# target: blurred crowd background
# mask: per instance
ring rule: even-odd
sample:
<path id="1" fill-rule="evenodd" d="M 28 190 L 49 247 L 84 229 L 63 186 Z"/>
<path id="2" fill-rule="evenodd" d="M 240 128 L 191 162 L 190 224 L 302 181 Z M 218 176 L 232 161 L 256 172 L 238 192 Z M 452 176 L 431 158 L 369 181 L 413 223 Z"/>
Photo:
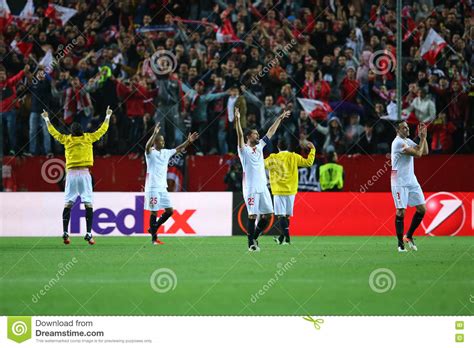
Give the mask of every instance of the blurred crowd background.
<path id="1" fill-rule="evenodd" d="M 78 11 L 65 23 L 46 1 L 32 1 L 33 14 L 19 16 L 27 1 L 1 1 L 8 4 L 11 14 L 0 13 L 0 84 L 2 88 L 0 104 L 3 153 L 18 156 L 62 154 L 63 149 L 47 133 L 40 115 L 45 108 L 58 129 L 66 133 L 71 122 L 80 122 L 86 130 L 95 130 L 104 118 L 107 105 L 115 109 L 108 134 L 96 146 L 96 155 L 117 155 L 140 156 L 156 122 L 161 122 L 168 147 L 177 146 L 191 129 L 201 132 L 199 142 L 190 151 L 199 155 L 236 153 L 233 107 L 240 107 L 244 127 L 254 127 L 264 132 L 282 111 L 292 110 L 291 117 L 283 124 L 274 140 L 285 136 L 294 151 L 301 151 L 306 141 L 314 142 L 318 153 L 359 154 L 387 154 L 395 134 L 393 123 L 397 118 L 395 79 L 396 14 L 394 1 L 293 0 L 215 1 L 138 0 L 134 1 L 88 0 L 64 0 L 53 3 Z M 431 153 L 474 153 L 473 131 L 474 97 L 474 28 L 473 5 L 471 1 L 405 0 L 403 4 L 403 62 L 402 102 L 403 114 L 416 137 L 416 126 L 420 121 L 429 124 L 429 141 Z M 432 64 L 420 55 L 420 48 L 432 28 L 447 44 Z M 319 101 L 315 109 L 308 110 L 302 106 L 315 105 L 307 100 Z"/>

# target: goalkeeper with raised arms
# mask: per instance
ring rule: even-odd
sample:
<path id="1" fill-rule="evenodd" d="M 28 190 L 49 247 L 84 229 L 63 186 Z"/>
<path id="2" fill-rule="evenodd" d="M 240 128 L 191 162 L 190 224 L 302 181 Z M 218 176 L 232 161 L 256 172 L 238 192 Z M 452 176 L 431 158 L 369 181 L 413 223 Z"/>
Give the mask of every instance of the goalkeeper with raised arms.
<path id="1" fill-rule="evenodd" d="M 99 129 L 91 133 L 84 132 L 81 125 L 76 122 L 72 123 L 70 127 L 71 134 L 61 134 L 51 123 L 47 113 L 44 109 L 41 115 L 46 122 L 48 131 L 57 141 L 63 145 L 65 149 L 66 167 L 65 204 L 62 216 L 63 228 L 63 238 L 64 244 L 70 244 L 68 229 L 72 206 L 79 195 L 86 208 L 86 235 L 84 239 L 91 245 L 95 244 L 91 231 L 93 218 L 92 195 L 93 190 L 90 169 L 93 165 L 93 143 L 97 141 L 107 132 L 112 111 L 108 105 L 106 113 L 105 119 Z"/>

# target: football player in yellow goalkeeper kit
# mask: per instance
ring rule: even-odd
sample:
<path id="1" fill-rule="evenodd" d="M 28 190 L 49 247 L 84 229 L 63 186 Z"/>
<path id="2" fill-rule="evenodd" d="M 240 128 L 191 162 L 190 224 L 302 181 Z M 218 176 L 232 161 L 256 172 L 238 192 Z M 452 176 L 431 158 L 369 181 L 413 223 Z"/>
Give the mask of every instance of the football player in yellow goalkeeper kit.
<path id="1" fill-rule="evenodd" d="M 67 170 L 65 192 L 65 205 L 62 218 L 64 231 L 63 238 L 64 244 L 70 244 L 68 228 L 72 206 L 79 195 L 86 208 L 86 235 L 84 239 L 91 245 L 95 244 L 91 232 L 93 216 L 92 199 L 92 179 L 89 170 L 93 165 L 93 143 L 99 140 L 108 130 L 110 118 L 112 114 L 110 107 L 107 107 L 106 116 L 104 121 L 99 129 L 91 133 L 85 133 L 80 124 L 76 122 L 72 123 L 70 129 L 72 134 L 68 135 L 62 134 L 56 130 L 49 120 L 48 114 L 44 109 L 41 115 L 46 122 L 49 133 L 60 143 L 65 146 L 66 170 Z"/>
<path id="2" fill-rule="evenodd" d="M 289 223 L 289 219 L 293 214 L 293 209 L 295 197 L 298 189 L 298 167 L 308 167 L 312 166 L 315 158 L 315 146 L 310 142 L 308 142 L 309 154 L 306 159 L 298 154 L 288 151 L 288 145 L 285 139 L 281 138 L 278 142 L 278 153 L 274 153 L 265 159 L 265 167 L 269 172 L 269 176 L 271 189 L 274 199 L 274 213 L 277 217 L 281 236 L 273 238 L 277 244 L 290 244 Z"/>

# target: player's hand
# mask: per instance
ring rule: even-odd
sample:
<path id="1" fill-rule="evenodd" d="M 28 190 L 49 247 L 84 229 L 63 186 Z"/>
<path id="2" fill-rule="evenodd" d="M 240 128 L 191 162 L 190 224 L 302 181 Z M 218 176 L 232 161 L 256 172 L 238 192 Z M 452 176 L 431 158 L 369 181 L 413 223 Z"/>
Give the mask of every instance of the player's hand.
<path id="1" fill-rule="evenodd" d="M 188 140 L 191 144 L 192 143 L 196 140 L 197 140 L 199 136 L 200 135 L 196 132 L 192 133 L 191 135 L 191 132 L 188 136 Z"/>
<path id="2" fill-rule="evenodd" d="M 157 134 L 159 133 L 161 128 L 160 126 L 160 122 L 156 122 L 158 123 L 155 125 L 154 133 Z"/>
<path id="3" fill-rule="evenodd" d="M 425 139 L 427 134 L 426 131 L 426 125 L 424 123 L 420 123 L 418 126 L 418 134 L 421 139 Z"/>
<path id="4" fill-rule="evenodd" d="M 313 143 L 308 141 L 306 145 L 307 145 L 307 148 L 311 150 L 314 149 L 315 149 L 315 147 Z"/>
<path id="5" fill-rule="evenodd" d="M 49 115 L 48 112 L 43 109 L 43 113 L 42 111 L 41 116 L 42 116 L 44 120 L 48 120 L 49 119 Z"/>
<path id="6" fill-rule="evenodd" d="M 110 118 L 113 112 L 111 108 L 109 107 L 111 106 L 107 106 L 106 113 L 106 117 L 109 118 Z"/>
<path id="7" fill-rule="evenodd" d="M 278 117 L 282 120 L 289 117 L 291 113 L 290 109 L 285 111 Z"/>

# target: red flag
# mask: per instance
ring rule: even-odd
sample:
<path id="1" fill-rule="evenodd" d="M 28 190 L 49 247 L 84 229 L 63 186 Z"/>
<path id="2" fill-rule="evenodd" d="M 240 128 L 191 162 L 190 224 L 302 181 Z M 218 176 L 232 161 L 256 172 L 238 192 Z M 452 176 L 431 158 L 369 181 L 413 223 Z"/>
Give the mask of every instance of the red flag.
<path id="1" fill-rule="evenodd" d="M 4 28 L 5 28 L 12 22 L 13 18 L 7 2 L 6 0 L 0 0 L 0 32 L 3 32 Z"/>
<path id="2" fill-rule="evenodd" d="M 437 55 L 441 52 L 443 48 L 447 46 L 446 42 L 435 30 L 431 28 L 425 40 L 420 48 L 420 53 L 421 57 L 425 60 L 431 65 L 436 65 L 436 59 Z"/>
<path id="3" fill-rule="evenodd" d="M 242 41 L 237 37 L 230 21 L 227 17 L 225 20 L 224 18 L 223 24 L 218 30 L 216 34 L 216 40 L 221 43 L 236 42 Z"/>
<path id="4" fill-rule="evenodd" d="M 47 8 L 45 12 L 45 17 L 51 18 L 53 20 L 59 25 L 65 25 L 69 20 L 71 18 L 77 13 L 77 10 L 54 4 L 49 3 Z"/>
<path id="5" fill-rule="evenodd" d="M 22 42 L 18 42 L 15 40 L 13 40 L 10 45 L 11 48 L 16 52 L 23 55 L 25 57 L 29 57 L 30 54 L 33 48 L 33 44 L 32 43 Z"/>

